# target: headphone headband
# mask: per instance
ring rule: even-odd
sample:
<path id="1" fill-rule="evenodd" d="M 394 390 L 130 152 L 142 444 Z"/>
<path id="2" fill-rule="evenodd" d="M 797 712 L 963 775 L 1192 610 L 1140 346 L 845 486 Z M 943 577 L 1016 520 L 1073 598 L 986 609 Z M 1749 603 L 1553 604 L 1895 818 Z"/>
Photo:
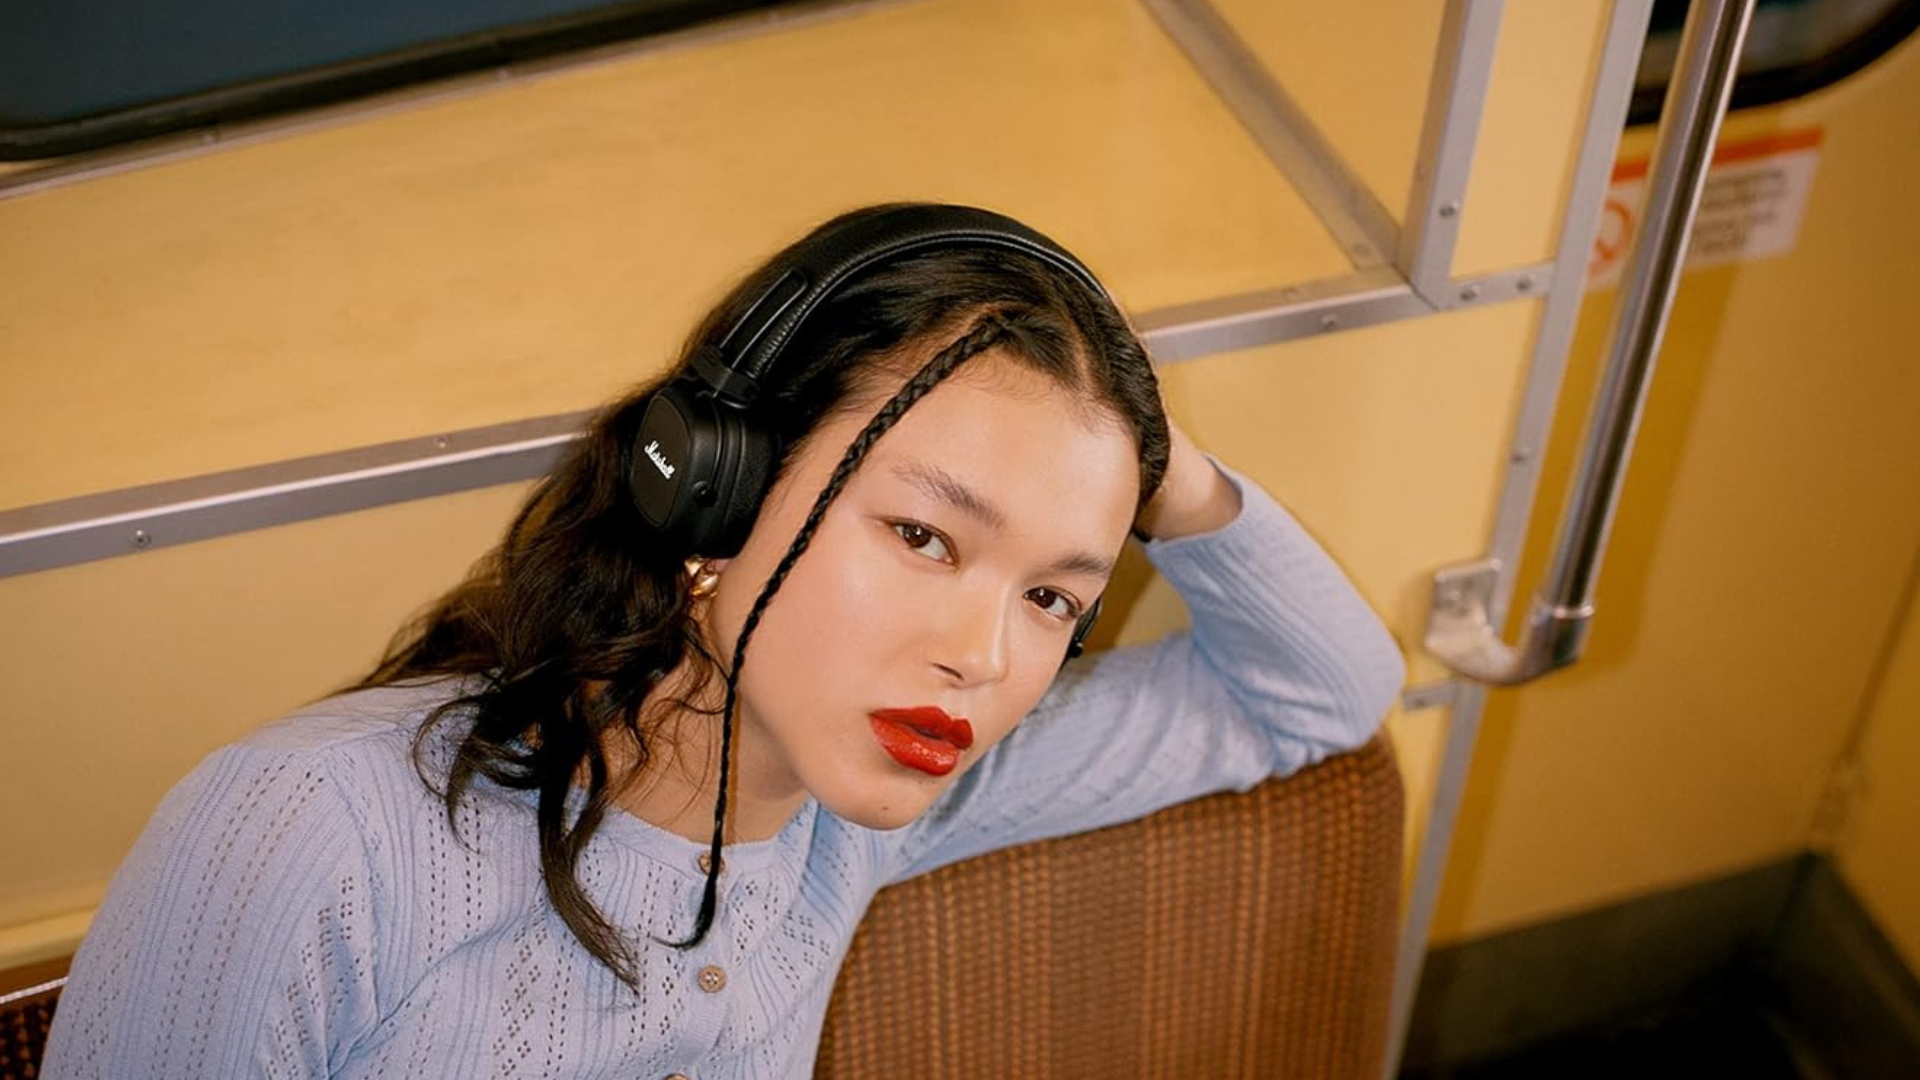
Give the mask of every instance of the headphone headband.
<path id="1" fill-rule="evenodd" d="M 1003 215 L 971 207 L 911 204 L 881 208 L 813 235 L 788 253 L 790 268 L 760 294 L 715 346 L 702 347 L 690 360 L 693 377 L 677 379 L 660 389 L 648 402 L 630 447 L 628 481 L 635 508 L 659 540 L 674 552 L 718 556 L 734 555 L 745 541 L 776 470 L 781 449 L 773 427 L 751 407 L 798 327 L 844 282 L 887 260 L 944 248 L 995 249 L 1036 258 L 1082 282 L 1096 297 L 1111 299 L 1091 271 L 1049 238 Z M 1097 602 L 1077 621 L 1067 655 L 1077 655 L 1099 609 Z"/>
<path id="2" fill-rule="evenodd" d="M 794 252 L 794 265 L 760 295 L 721 340 L 717 350 L 704 350 L 693 358 L 693 369 L 721 398 L 741 407 L 752 403 L 794 332 L 843 282 L 885 261 L 942 248 L 994 248 L 1034 257 L 1074 276 L 1099 296 L 1108 295 L 1092 272 L 1048 237 L 1002 214 L 967 206 L 909 204 L 884 209 L 813 237 Z"/>

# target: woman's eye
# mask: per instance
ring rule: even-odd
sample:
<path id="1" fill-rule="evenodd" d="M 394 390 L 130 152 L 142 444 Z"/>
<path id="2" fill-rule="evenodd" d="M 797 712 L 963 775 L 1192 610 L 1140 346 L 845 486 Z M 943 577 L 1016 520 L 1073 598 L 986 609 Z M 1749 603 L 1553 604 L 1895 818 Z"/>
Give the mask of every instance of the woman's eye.
<path id="1" fill-rule="evenodd" d="M 951 551 L 945 539 L 929 527 L 913 522 L 898 522 L 891 526 L 908 547 L 928 558 L 943 562 L 951 562 Z"/>
<path id="2" fill-rule="evenodd" d="M 1080 611 L 1078 604 L 1065 594 L 1049 588 L 1042 587 L 1031 590 L 1027 593 L 1027 598 L 1048 615 L 1064 620 L 1070 620 L 1078 618 Z"/>

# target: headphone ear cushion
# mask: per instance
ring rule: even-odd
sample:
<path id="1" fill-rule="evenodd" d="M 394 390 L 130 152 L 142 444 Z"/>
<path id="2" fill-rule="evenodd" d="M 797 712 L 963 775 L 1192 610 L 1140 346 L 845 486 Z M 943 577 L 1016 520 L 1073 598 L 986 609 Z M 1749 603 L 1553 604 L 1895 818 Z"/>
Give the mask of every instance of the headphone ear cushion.
<path id="1" fill-rule="evenodd" d="M 750 533 L 772 483 L 778 456 L 777 439 L 767 430 L 751 422 L 745 412 L 722 406 L 715 408 L 715 427 L 721 434 L 723 446 L 719 455 L 714 506 L 704 517 L 703 526 L 691 540 L 689 553 L 715 557 L 730 557 L 738 553 Z"/>

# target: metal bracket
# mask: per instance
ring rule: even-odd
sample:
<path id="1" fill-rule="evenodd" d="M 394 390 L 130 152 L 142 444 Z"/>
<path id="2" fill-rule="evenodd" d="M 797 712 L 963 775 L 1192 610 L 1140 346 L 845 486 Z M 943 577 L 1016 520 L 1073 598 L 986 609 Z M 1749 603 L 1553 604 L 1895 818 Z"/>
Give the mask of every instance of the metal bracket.
<path id="1" fill-rule="evenodd" d="M 1582 652 L 1594 610 L 1590 603 L 1571 608 L 1536 599 L 1520 647 L 1510 647 L 1502 639 L 1491 617 L 1502 566 L 1495 559 L 1447 567 L 1436 572 L 1425 645 L 1427 650 L 1460 674 L 1489 684 L 1513 686 L 1576 661 Z"/>
<path id="2" fill-rule="evenodd" d="M 1446 678 L 1413 685 L 1403 689 L 1400 700 L 1400 707 L 1403 712 L 1411 712 L 1433 709 L 1454 707 L 1459 699 L 1462 688 L 1469 684 L 1458 678 Z"/>
<path id="3" fill-rule="evenodd" d="M 1492 607 L 1501 569 L 1500 561 L 1489 559 L 1445 568 L 1435 573 L 1429 637 L 1449 635 L 1490 624 Z"/>

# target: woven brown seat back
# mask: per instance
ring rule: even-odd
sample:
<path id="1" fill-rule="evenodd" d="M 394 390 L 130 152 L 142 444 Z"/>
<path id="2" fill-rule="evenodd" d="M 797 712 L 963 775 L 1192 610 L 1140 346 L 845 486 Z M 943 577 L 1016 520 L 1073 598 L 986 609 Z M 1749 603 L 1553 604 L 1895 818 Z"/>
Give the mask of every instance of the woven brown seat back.
<path id="1" fill-rule="evenodd" d="M 880 893 L 857 935 L 829 1005 L 816 1080 L 936 1080 L 940 1078 L 1377 1078 L 1384 1062 L 1401 877 L 1402 789 L 1390 750 L 1379 740 L 1246 794 L 1213 795 L 1122 826 L 997 852 L 902 883 Z"/>

